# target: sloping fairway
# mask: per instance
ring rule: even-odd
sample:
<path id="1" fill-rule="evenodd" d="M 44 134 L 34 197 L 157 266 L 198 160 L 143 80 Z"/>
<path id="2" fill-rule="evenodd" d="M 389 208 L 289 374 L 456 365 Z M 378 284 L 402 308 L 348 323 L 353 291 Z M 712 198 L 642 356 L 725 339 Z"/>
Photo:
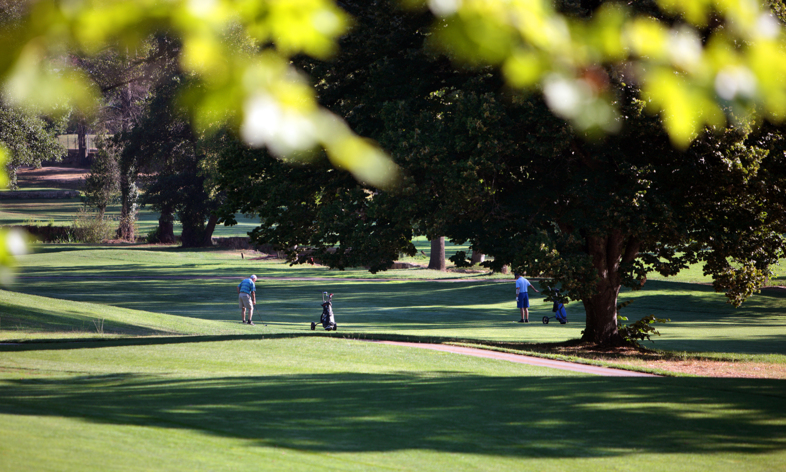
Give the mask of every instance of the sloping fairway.
<path id="1" fill-rule="evenodd" d="M 238 325 L 187 317 L 180 317 L 157 313 L 134 310 L 94 303 L 86 303 L 0 290 L 0 339 L 22 339 L 39 338 L 43 339 L 85 337 L 101 338 L 123 336 L 183 335 L 209 335 L 248 334 Z"/>
<path id="2" fill-rule="evenodd" d="M 679 378 L 601 378 L 483 359 L 364 342 L 312 337 L 218 342 L 147 343 L 143 340 L 106 343 L 3 346 L 0 376 L 0 470 L 14 470 L 596 470 L 640 470 L 664 471 L 733 469 L 771 471 L 786 468 L 786 415 L 782 406 L 786 397 L 780 381 Z"/>
<path id="3" fill-rule="evenodd" d="M 303 333 L 320 315 L 321 291 L 335 292 L 334 307 L 340 333 L 378 333 L 498 341 L 559 342 L 580 337 L 585 321 L 581 304 L 568 304 L 568 325 L 542 324 L 541 317 L 553 315 L 550 303 L 544 303 L 541 296 L 531 292 L 530 325 L 516 324 L 519 314 L 515 307 L 512 275 L 505 278 L 469 274 L 459 281 L 460 274 L 423 270 L 399 270 L 373 274 L 361 269 L 333 272 L 322 267 L 302 266 L 291 267 L 279 261 L 240 259 L 238 253 L 215 251 L 187 251 L 169 248 L 111 248 L 51 245 L 23 259 L 20 276 L 12 291 L 183 317 L 214 321 L 211 326 L 169 327 L 167 332 L 202 334 L 281 333 Z M 650 314 L 672 320 L 656 327 L 662 334 L 651 347 L 680 351 L 786 355 L 786 290 L 767 290 L 753 297 L 736 310 L 708 285 L 651 279 L 640 292 L 623 291 L 619 301 L 634 300 L 622 313 L 632 322 Z M 253 272 L 262 278 L 258 283 L 257 327 L 239 325 L 240 315 L 236 299 L 236 283 Z M 29 331 L 0 314 L 0 340 L 30 336 Z M 105 318 L 104 333 L 141 334 L 120 327 L 129 320 Z"/>

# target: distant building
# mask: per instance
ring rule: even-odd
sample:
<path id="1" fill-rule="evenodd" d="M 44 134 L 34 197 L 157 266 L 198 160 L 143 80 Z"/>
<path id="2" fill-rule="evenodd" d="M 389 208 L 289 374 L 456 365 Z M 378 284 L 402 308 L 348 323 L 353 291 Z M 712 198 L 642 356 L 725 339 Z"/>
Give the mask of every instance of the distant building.
<path id="1" fill-rule="evenodd" d="M 93 161 L 93 155 L 97 150 L 95 144 L 95 134 L 86 134 L 86 155 L 80 155 L 78 143 L 78 134 L 64 134 L 58 135 L 58 139 L 63 146 L 67 149 L 67 155 L 59 162 L 48 161 L 43 163 L 44 166 L 62 165 L 78 167 L 89 167 Z"/>

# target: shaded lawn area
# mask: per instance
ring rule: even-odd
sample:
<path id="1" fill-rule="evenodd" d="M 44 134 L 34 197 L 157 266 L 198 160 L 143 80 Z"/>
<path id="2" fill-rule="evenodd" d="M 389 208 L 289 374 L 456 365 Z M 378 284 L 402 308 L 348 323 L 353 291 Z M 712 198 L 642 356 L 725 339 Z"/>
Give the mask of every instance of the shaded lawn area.
<path id="1" fill-rule="evenodd" d="M 82 205 L 80 198 L 69 198 L 67 199 L 34 199 L 4 200 L 0 201 L 0 225 L 7 226 L 29 224 L 33 222 L 40 225 L 46 225 L 51 223 L 55 226 L 70 226 Z"/>
<path id="2" fill-rule="evenodd" d="M 725 294 L 715 292 L 709 285 L 659 281 L 649 281 L 642 290 L 635 292 L 627 290 L 620 295 L 620 301 L 633 300 L 631 304 L 622 310 L 621 314 L 628 317 L 630 323 L 650 314 L 672 320 L 664 324 L 655 325 L 662 335 L 653 337 L 655 343 L 643 342 L 645 346 L 677 351 L 718 352 L 762 354 L 773 353 L 786 354 L 786 291 L 767 289 L 750 297 L 739 309 L 727 304 Z"/>
<path id="3" fill-rule="evenodd" d="M 299 333 L 310 332 L 310 322 L 319 320 L 323 290 L 334 293 L 334 310 L 341 333 L 378 333 L 499 339 L 504 340 L 520 340 L 523 326 L 515 322 L 518 317 L 512 297 L 503 296 L 511 290 L 498 282 L 481 282 L 474 284 L 463 282 L 420 282 L 412 281 L 380 282 L 357 282 L 338 279 L 334 281 L 282 281 L 266 280 L 258 283 L 257 304 L 254 317 L 258 327 L 247 327 L 246 332 Z M 159 280 L 135 280 L 108 281 L 92 279 L 56 279 L 52 280 L 27 280 L 13 288 L 18 292 L 34 294 L 44 293 L 47 297 L 178 316 L 187 319 L 208 320 L 241 329 L 236 287 L 238 281 L 219 279 Z M 562 340 L 569 329 L 574 336 L 582 326 L 576 325 L 543 325 L 543 339 Z M 550 305 L 539 303 L 537 308 L 544 314 L 550 309 Z M 461 305 L 454 305 L 456 299 L 464 300 Z M 112 332 L 112 323 L 107 321 L 108 331 Z M 538 327 L 534 322 L 528 327 Z"/>
<path id="4" fill-rule="evenodd" d="M 120 278 L 125 277 L 175 277 L 196 276 L 248 277 L 252 272 L 262 277 L 286 278 L 299 277 L 385 279 L 391 278 L 410 279 L 435 278 L 503 278 L 513 280 L 512 275 L 490 274 L 484 271 L 467 273 L 445 272 L 423 269 L 390 270 L 372 274 L 362 267 L 343 270 L 331 270 L 323 266 L 301 265 L 291 266 L 283 260 L 271 259 L 250 251 L 226 250 L 219 248 L 187 249 L 171 246 L 113 246 L 107 245 L 99 246 L 55 244 L 42 244 L 35 247 L 35 252 L 19 258 L 20 276 L 75 276 Z"/>
<path id="5" fill-rule="evenodd" d="M 295 339 L 172 344 L 48 350 L 46 346 L 22 352 L 2 345 L 0 380 L 0 468 L 34 470 L 96 470 L 186 469 L 359 470 L 395 469 L 412 470 L 636 470 L 646 463 L 646 470 L 707 470 L 732 467 L 738 470 L 781 470 L 786 463 L 786 397 L 782 381 L 680 378 L 602 378 L 490 360 L 355 341 L 299 338 Z M 41 453 L 39 433 L 46 437 L 46 454 Z"/>

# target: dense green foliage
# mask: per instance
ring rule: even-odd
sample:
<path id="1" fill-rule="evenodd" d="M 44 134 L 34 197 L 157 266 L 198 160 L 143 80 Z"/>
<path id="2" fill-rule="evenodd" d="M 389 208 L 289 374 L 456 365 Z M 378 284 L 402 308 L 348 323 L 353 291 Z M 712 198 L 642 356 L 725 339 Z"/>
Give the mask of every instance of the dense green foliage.
<path id="1" fill-rule="evenodd" d="M 208 140 L 216 139 L 215 135 L 201 135 L 195 132 L 186 109 L 179 100 L 190 79 L 178 70 L 177 61 L 182 52 L 178 42 L 165 37 L 159 37 L 149 55 L 157 59 L 158 67 L 150 72 L 155 77 L 139 117 L 133 120 L 129 129 L 118 138 L 122 146 L 122 158 L 134 171 L 146 174 L 144 194 L 140 203 L 150 206 L 161 215 L 157 235 L 158 242 L 174 242 L 174 215 L 182 225 L 181 243 L 184 247 L 209 246 L 217 218 L 210 213 L 218 206 L 215 196 L 208 193 L 203 163 L 207 158 Z"/>
<path id="2" fill-rule="evenodd" d="M 30 112 L 10 104 L 4 99 L 0 98 L 0 144 L 4 145 L 8 153 L 8 159 L 4 167 L 10 178 L 8 183 L 13 190 L 17 187 L 16 172 L 20 166 L 30 166 L 39 167 L 43 161 L 58 161 L 65 155 L 65 148 L 57 141 L 56 132 L 61 123 L 49 122 Z"/>
<path id="3" fill-rule="evenodd" d="M 689 145 L 706 126 L 721 127 L 754 109 L 777 121 L 786 109 L 782 77 L 786 71 L 783 28 L 774 18 L 784 18 L 781 0 L 763 2 L 707 0 L 699 2 L 649 1 L 623 5 L 618 2 L 565 0 L 554 5 L 549 0 L 512 2 L 403 0 L 402 4 L 428 6 L 437 18 L 429 33 L 431 45 L 438 45 L 452 60 L 500 66 L 505 81 L 514 88 L 542 88 L 551 111 L 571 122 L 574 129 L 615 131 L 625 104 L 618 105 L 614 69 L 627 69 L 649 109 L 660 114 L 671 139 L 680 149 Z M 353 135 L 342 122 L 316 105 L 312 91 L 290 65 L 289 59 L 300 54 L 326 60 L 335 50 L 335 40 L 347 31 L 349 20 L 331 1 L 313 0 L 300 3 L 220 0 L 209 2 L 138 0 L 121 0 L 110 2 L 1 2 L 0 7 L 0 32 L 5 48 L 0 58 L 0 76 L 14 99 L 51 105 L 66 100 L 84 105 L 101 92 L 127 88 L 127 72 L 144 70 L 130 61 L 122 71 L 106 67 L 101 54 L 114 47 L 105 57 L 133 57 L 157 34 L 165 32 L 182 41 L 185 49 L 178 66 L 193 78 L 188 103 L 198 126 L 209 127 L 217 118 L 237 126 L 246 144 L 270 147 L 276 154 L 299 158 L 298 152 L 322 145 L 333 165 L 350 171 L 357 179 L 389 187 L 398 172 L 378 149 Z M 134 195 L 132 167 L 125 166 L 121 175 L 123 213 L 120 235 L 133 240 Z M 241 47 L 224 39 L 231 30 L 241 31 Z M 122 109 L 133 104 L 128 93 L 118 103 Z M 350 2 L 340 2 L 349 11 L 363 17 Z M 112 76 L 109 80 L 95 80 L 95 74 Z M 237 54 L 251 45 L 252 55 Z"/>
<path id="4" fill-rule="evenodd" d="M 156 89 L 142 118 L 124 139 L 126 146 L 124 151 L 128 158 L 136 161 L 138 167 L 155 173 L 148 179 L 142 203 L 148 205 L 161 214 L 159 222 L 159 237 L 164 242 L 172 242 L 173 219 L 175 213 L 183 227 L 181 238 L 182 244 L 187 247 L 209 245 L 215 221 L 209 227 L 210 210 L 216 206 L 205 189 L 205 178 L 200 171 L 200 161 L 204 159 L 204 151 L 200 148 L 199 137 L 195 135 L 182 111 L 177 109 L 175 98 L 181 78 L 173 76 L 169 82 Z"/>
<path id="5" fill-rule="evenodd" d="M 736 306 L 757 289 L 782 254 L 786 200 L 782 192 L 785 163 L 783 137 L 775 127 L 754 133 L 753 123 L 739 122 L 733 126 L 708 128 L 685 150 L 674 149 L 659 117 L 648 114 L 626 69 L 609 69 L 609 87 L 615 92 L 621 116 L 619 134 L 592 139 L 551 114 L 542 96 L 510 94 L 494 70 L 454 68 L 447 59 L 425 48 L 427 14 L 401 13 L 382 0 L 373 4 L 344 2 L 345 7 L 358 19 L 358 26 L 340 42 L 342 52 L 330 63 L 307 62 L 304 67 L 316 78 L 320 101 L 363 134 L 378 140 L 404 172 L 396 191 L 382 191 L 356 183 L 348 174 L 329 168 L 326 159 L 318 156 L 310 167 L 288 165 L 261 151 L 246 150 L 240 143 L 225 148 L 221 168 L 223 186 L 228 192 L 227 221 L 235 211 L 260 215 L 263 223 L 251 236 L 287 251 L 294 262 L 316 255 L 332 267 L 368 266 L 372 272 L 385 269 L 401 253 L 412 254 L 411 237 L 418 232 L 432 237 L 445 235 L 495 258 L 486 265 L 498 270 L 508 264 L 527 274 L 547 276 L 546 285 L 560 285 L 568 300 L 582 300 L 588 315 L 584 338 L 598 342 L 621 342 L 615 314 L 620 287 L 640 288 L 651 271 L 670 276 L 690 264 L 703 261 L 706 273 L 714 277 L 716 289 L 726 291 Z"/>
<path id="6" fill-rule="evenodd" d="M 86 207 L 95 208 L 102 219 L 108 206 L 117 202 L 119 195 L 119 184 L 120 176 L 119 155 L 117 143 L 113 140 L 104 137 L 98 141 L 98 150 L 94 157 L 90 174 L 86 177 L 83 190 L 83 199 Z"/>

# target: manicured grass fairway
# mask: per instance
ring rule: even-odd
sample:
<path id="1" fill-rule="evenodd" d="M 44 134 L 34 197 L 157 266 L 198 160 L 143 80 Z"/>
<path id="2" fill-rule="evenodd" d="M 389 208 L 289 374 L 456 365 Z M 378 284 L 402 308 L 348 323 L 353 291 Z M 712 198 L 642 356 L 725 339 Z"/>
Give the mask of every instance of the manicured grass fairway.
<path id="1" fill-rule="evenodd" d="M 373 275 L 364 270 L 333 271 L 311 266 L 289 267 L 286 263 L 238 258 L 238 254 L 219 251 L 185 251 L 173 248 L 117 248 L 50 245 L 22 259 L 21 276 L 13 290 L 18 292 L 212 321 L 228 334 L 243 332 L 235 299 L 237 282 L 252 273 L 273 279 L 260 281 L 258 315 L 267 325 L 266 332 L 300 332 L 319 317 L 322 291 L 335 292 L 334 308 L 342 332 L 401 334 L 503 341 L 558 342 L 579 337 L 585 322 L 581 304 L 568 304 L 569 324 L 541 324 L 540 318 L 551 315 L 551 303 L 544 303 L 541 296 L 531 292 L 531 324 L 518 325 L 512 277 L 468 275 L 468 281 L 455 281 L 458 275 L 425 270 L 388 271 Z M 624 291 L 619 299 L 635 301 L 622 311 L 632 322 L 650 314 L 672 320 L 656 327 L 663 334 L 650 347 L 677 351 L 722 352 L 786 355 L 786 291 L 768 290 L 753 297 L 738 310 L 727 304 L 723 295 L 713 292 L 710 286 L 651 279 L 640 292 Z M 9 328 L 21 328 L 1 334 L 8 340 L 30 331 L 25 324 L 28 315 L 7 321 Z M 122 332 L 129 319 L 106 319 L 105 332 Z M 83 322 L 91 328 L 98 313 Z M 425 278 L 444 278 L 441 282 L 419 280 Z"/>
<path id="2" fill-rule="evenodd" d="M 705 470 L 782 470 L 786 463 L 786 421 L 783 382 L 681 378 L 601 378 L 483 359 L 355 341 L 313 337 L 219 342 L 170 342 L 158 345 L 139 340 L 116 345 L 34 345 L 24 349 L 3 347 L 0 377 L 0 468 L 4 470 L 629 470 Z"/>
<path id="3" fill-rule="evenodd" d="M 21 260 L 20 277 L 10 291 L 0 291 L 0 339 L 101 338 L 76 342 L 39 342 L 0 346 L 0 470 L 528 470 L 769 471 L 786 469 L 786 383 L 775 380 L 688 378 L 605 378 L 465 356 L 344 339 L 345 334 L 513 341 L 561 341 L 579 336 L 585 318 L 578 306 L 569 305 L 569 325 L 516 324 L 512 278 L 472 277 L 477 282 L 451 281 L 456 275 L 422 271 L 393 271 L 373 276 L 362 270 L 340 272 L 250 259 L 219 251 L 71 246 L 47 246 Z M 736 312 L 707 286 L 650 280 L 643 291 L 622 294 L 636 301 L 624 310 L 632 320 L 650 313 L 671 318 L 655 348 L 786 355 L 786 301 L 777 291 L 758 296 Z M 239 324 L 235 285 L 251 272 L 274 279 L 259 280 L 261 323 L 254 327 Z M 339 333 L 311 332 L 309 322 L 318 320 L 321 291 L 334 291 Z M 551 309 L 532 293 L 534 322 Z"/>

